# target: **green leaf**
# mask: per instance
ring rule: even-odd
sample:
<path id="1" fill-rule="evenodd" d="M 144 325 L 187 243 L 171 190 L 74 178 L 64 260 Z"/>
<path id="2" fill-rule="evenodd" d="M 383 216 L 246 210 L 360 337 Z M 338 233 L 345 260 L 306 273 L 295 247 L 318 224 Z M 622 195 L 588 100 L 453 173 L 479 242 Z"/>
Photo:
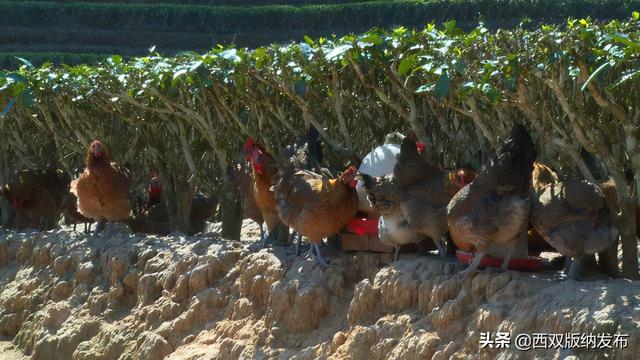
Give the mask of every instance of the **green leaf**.
<path id="1" fill-rule="evenodd" d="M 0 113 L 0 118 L 4 117 L 5 116 L 10 112 L 14 105 L 16 100 L 16 98 L 11 98 L 8 103 L 6 107 Z"/>
<path id="2" fill-rule="evenodd" d="M 337 58 L 342 58 L 347 51 L 353 48 L 354 47 L 350 44 L 345 44 L 338 46 L 325 55 L 325 60 L 330 61 L 331 61 Z"/>
<path id="3" fill-rule="evenodd" d="M 632 69 L 625 72 L 623 74 L 619 79 L 617 79 L 611 87 L 617 87 L 621 85 L 627 81 L 631 79 L 637 78 L 640 74 L 640 70 L 636 69 Z"/>
<path id="4" fill-rule="evenodd" d="M 633 11 L 632 13 L 632 17 L 634 20 L 638 20 L 640 17 L 640 13 L 637 11 Z"/>
<path id="5" fill-rule="evenodd" d="M 307 89 L 307 85 L 305 81 L 299 80 L 293 83 L 294 90 L 297 95 L 304 97 L 306 94 Z"/>
<path id="6" fill-rule="evenodd" d="M 314 45 L 314 41 L 309 36 L 305 35 L 303 37 L 304 42 L 310 46 L 313 46 Z"/>
<path id="7" fill-rule="evenodd" d="M 27 78 L 17 73 L 11 73 L 4 76 L 7 77 L 5 78 L 11 79 L 16 83 L 28 83 L 28 82 Z"/>
<path id="8" fill-rule="evenodd" d="M 22 105 L 27 107 L 31 107 L 35 105 L 36 101 L 35 95 L 31 89 L 26 89 L 20 93 L 19 98 Z"/>
<path id="9" fill-rule="evenodd" d="M 173 78 L 174 80 L 182 76 L 183 75 L 184 75 L 189 71 L 186 69 L 182 69 L 177 71 L 173 74 Z"/>
<path id="10" fill-rule="evenodd" d="M 107 59 L 107 62 L 111 63 L 109 64 L 120 65 L 122 62 L 122 57 L 119 55 L 113 55 Z"/>
<path id="11" fill-rule="evenodd" d="M 606 62 L 600 66 L 591 74 L 587 80 L 583 85 L 581 88 L 581 91 L 585 91 L 585 88 L 586 90 L 588 84 L 601 72 L 607 68 L 613 65 L 612 61 L 608 61 L 610 62 Z"/>
<path id="12" fill-rule="evenodd" d="M 33 64 L 27 60 L 23 58 L 19 57 L 16 56 L 16 60 L 17 59 L 25 65 L 26 65 L 27 68 L 32 69 L 34 68 Z"/>
<path id="13" fill-rule="evenodd" d="M 448 74 L 448 72 L 444 72 L 438 79 L 435 85 L 434 90 L 434 96 L 439 100 L 445 98 L 449 93 L 449 91 L 451 87 L 451 79 Z"/>
<path id="14" fill-rule="evenodd" d="M 413 69 L 415 65 L 417 56 L 415 54 L 407 56 L 399 63 L 398 70 L 399 75 L 405 75 Z"/>

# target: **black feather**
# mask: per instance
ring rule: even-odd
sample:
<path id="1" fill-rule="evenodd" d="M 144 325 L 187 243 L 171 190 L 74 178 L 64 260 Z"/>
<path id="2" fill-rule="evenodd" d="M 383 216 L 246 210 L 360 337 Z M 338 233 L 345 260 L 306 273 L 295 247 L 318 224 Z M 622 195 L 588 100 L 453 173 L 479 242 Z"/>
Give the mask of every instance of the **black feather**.
<path id="1" fill-rule="evenodd" d="M 526 128 L 519 124 L 515 124 L 512 129 L 509 137 L 505 143 L 498 149 L 495 155 L 491 158 L 485 171 L 494 171 L 499 189 L 503 192 L 518 194 L 523 194 L 528 193 L 531 182 L 531 176 L 533 169 L 533 164 L 537 156 L 536 148 Z"/>

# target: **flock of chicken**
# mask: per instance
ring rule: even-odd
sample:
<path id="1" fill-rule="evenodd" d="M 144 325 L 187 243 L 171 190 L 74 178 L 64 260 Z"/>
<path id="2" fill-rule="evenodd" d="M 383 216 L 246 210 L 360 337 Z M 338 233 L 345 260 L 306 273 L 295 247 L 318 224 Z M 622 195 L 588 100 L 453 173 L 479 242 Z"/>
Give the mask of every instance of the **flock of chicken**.
<path id="1" fill-rule="evenodd" d="M 503 259 L 501 270 L 507 269 L 518 241 L 526 241 L 531 229 L 560 253 L 573 259 L 568 276 L 575 279 L 580 278 L 582 262 L 586 255 L 598 253 L 613 246 L 617 243 L 618 231 L 613 225 L 604 194 L 598 186 L 585 181 L 571 180 L 561 181 L 549 167 L 535 161 L 537 156 L 536 148 L 526 128 L 516 123 L 509 137 L 478 173 L 469 169 L 444 170 L 426 159 L 415 140 L 404 138 L 392 176 L 375 177 L 360 173 L 352 166 L 335 179 L 304 169 L 299 158 L 278 162 L 249 138 L 244 148 L 253 169 L 253 181 L 249 200 L 259 209 L 257 223 L 267 222 L 267 232 L 272 233 L 281 222 L 312 243 L 310 253 L 321 263 L 326 265 L 318 246 L 324 238 L 340 231 L 354 216 L 358 210 L 358 199 L 355 189 L 357 180 L 363 181 L 369 202 L 380 216 L 378 226 L 380 240 L 394 246 L 396 260 L 400 246 L 428 237 L 433 240 L 441 256 L 445 256 L 444 241 L 449 235 L 455 247 L 476 254 L 465 275 L 477 269 L 491 244 L 506 247 L 508 253 Z M 262 242 L 267 237 L 261 232 Z"/>
<path id="2" fill-rule="evenodd" d="M 44 170 L 24 170 L 16 173 L 10 181 L 2 187 L 2 196 L 6 198 L 13 209 L 14 216 L 10 225 L 17 229 L 31 228 L 45 230 L 55 227 L 62 212 L 68 225 L 73 225 L 75 232 L 77 223 L 85 224 L 85 233 L 90 232 L 91 224 L 97 220 L 96 234 L 109 225 L 119 221 L 125 221 L 134 231 L 164 235 L 170 232 L 169 217 L 165 204 L 162 200 L 162 189 L 156 173 L 152 179 L 148 194 L 148 201 L 132 215 L 131 183 L 129 170 L 112 162 L 103 144 L 96 139 L 90 146 L 86 157 L 84 169 L 79 171 L 79 176 L 73 181 L 68 173 L 61 169 L 50 167 Z M 192 200 L 190 234 L 203 231 L 207 220 L 212 217 L 217 206 L 217 199 L 214 195 L 208 198 L 198 192 Z M 110 225 L 107 230 L 112 230 Z"/>
<path id="3" fill-rule="evenodd" d="M 574 259 L 569 274 L 570 278 L 580 278 L 583 257 L 611 248 L 617 242 L 618 232 L 613 224 L 604 193 L 599 186 L 585 181 L 571 180 L 561 181 L 549 167 L 536 162 L 537 150 L 525 127 L 515 124 L 507 140 L 478 172 L 468 169 L 445 170 L 428 160 L 419 144 L 410 137 L 404 138 L 392 175 L 376 177 L 361 173 L 352 165 L 335 178 L 305 155 L 311 150 L 309 142 L 292 156 L 276 159 L 250 138 L 242 147 L 252 168 L 252 175 L 241 171 L 238 183 L 245 196 L 245 215 L 260 224 L 261 247 L 278 232 L 278 228 L 288 226 L 298 237 L 297 245 L 304 236 L 311 245 L 309 255 L 325 266 L 329 265 L 319 250 L 324 238 L 337 234 L 358 212 L 357 182 L 362 181 L 370 204 L 380 216 L 378 226 L 380 240 L 396 247 L 395 260 L 401 245 L 420 242 L 426 237 L 433 240 L 440 255 L 445 257 L 445 246 L 477 254 L 465 274 L 478 268 L 490 245 L 495 244 L 508 248 L 500 269 L 507 270 L 517 242 L 525 240 L 532 230 L 560 253 Z M 161 198 L 162 189 L 155 173 L 149 188 L 149 200 L 140 216 L 131 218 L 130 171 L 111 162 L 103 143 L 97 140 L 90 145 L 82 173 L 73 182 L 66 172 L 54 168 L 41 171 L 23 171 L 2 188 L 2 194 L 15 210 L 14 227 L 47 229 L 54 225 L 63 208 L 68 222 L 89 224 L 98 220 L 97 233 L 108 223 L 128 220 L 130 227 L 163 234 L 169 231 L 167 210 Z M 192 233 L 198 232 L 215 211 L 218 199 L 198 194 L 192 199 Z M 616 187 L 610 181 L 603 189 Z"/>

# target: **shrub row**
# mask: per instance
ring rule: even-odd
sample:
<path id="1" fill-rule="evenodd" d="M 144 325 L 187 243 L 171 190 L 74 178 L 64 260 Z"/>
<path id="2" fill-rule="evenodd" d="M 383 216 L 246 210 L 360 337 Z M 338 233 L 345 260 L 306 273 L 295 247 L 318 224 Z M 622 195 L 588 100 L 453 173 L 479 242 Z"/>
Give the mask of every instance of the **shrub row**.
<path id="1" fill-rule="evenodd" d="M 374 29 L 358 35 L 312 39 L 297 44 L 265 46 L 253 50 L 219 47 L 204 54 L 190 53 L 175 57 L 149 56 L 124 60 L 118 55 L 92 66 L 34 68 L 25 64 L 19 71 L 0 75 L 0 103 L 5 117 L 0 122 L 0 161 L 5 172 L 14 168 L 42 166 L 57 160 L 72 169 L 81 160 L 90 140 L 97 137 L 106 142 L 115 160 L 129 163 L 144 177 L 151 167 L 158 170 L 161 178 L 179 194 L 187 194 L 197 186 L 230 186 L 229 169 L 243 160 L 242 143 L 251 136 L 272 154 L 301 136 L 311 124 L 320 132 L 330 167 L 342 170 L 345 158 L 364 155 L 389 132 L 413 130 L 427 147 L 427 153 L 449 168 L 468 163 L 477 168 L 489 155 L 515 122 L 526 124 L 537 146 L 539 160 L 553 166 L 563 177 L 581 177 L 595 182 L 609 176 L 616 180 L 621 212 L 611 214 L 621 232 L 624 276 L 638 279 L 638 254 L 634 213 L 640 198 L 639 192 L 628 189 L 640 188 L 640 115 L 640 13 L 634 12 L 630 21 L 599 24 L 586 19 L 567 21 L 564 26 L 544 25 L 531 30 L 523 27 L 493 32 L 482 26 L 466 32 L 450 21 L 439 27 L 432 25 L 418 31 L 400 27 L 390 30 Z"/>
<path id="2" fill-rule="evenodd" d="M 3 15 L 0 19 L 0 26 L 16 26 L 81 28 L 88 29 L 132 29 L 167 31 L 230 33 L 239 32 L 284 31 L 292 29 L 319 30 L 331 31 L 333 27 L 347 24 L 352 29 L 364 29 L 379 26 L 385 27 L 397 25 L 422 26 L 432 21 L 438 22 L 453 19 L 461 23 L 469 23 L 482 16 L 488 21 L 527 17 L 537 20 L 572 17 L 619 18 L 626 16 L 640 6 L 640 0 L 569 0 L 565 1 L 545 0 L 532 1 L 526 0 L 428 0 L 420 1 L 398 0 L 326 5 L 288 6 L 277 5 L 246 7 L 212 7 L 196 5 L 155 5 L 112 3 L 63 3 L 16 1 L 2 1 Z"/>
<path id="3" fill-rule="evenodd" d="M 104 60 L 109 56 L 90 53 L 75 53 L 53 52 L 0 52 L 0 68 L 5 69 L 18 69 L 23 63 L 18 58 L 28 59 L 29 62 L 36 66 L 40 66 L 46 63 L 51 63 L 55 65 L 60 65 L 64 64 L 68 65 L 87 64 L 94 64 Z"/>

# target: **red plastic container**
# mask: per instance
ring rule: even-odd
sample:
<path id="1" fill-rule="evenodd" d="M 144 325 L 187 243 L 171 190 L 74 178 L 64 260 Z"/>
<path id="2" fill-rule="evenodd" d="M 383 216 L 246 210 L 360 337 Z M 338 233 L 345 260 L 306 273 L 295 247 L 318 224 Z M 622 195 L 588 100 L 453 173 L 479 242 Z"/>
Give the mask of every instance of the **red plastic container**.
<path id="1" fill-rule="evenodd" d="M 545 264 L 542 258 L 536 257 L 530 257 L 526 258 L 511 259 L 508 268 L 512 270 L 530 271 L 539 269 Z M 486 256 L 482 259 L 479 268 L 491 267 L 500 268 L 504 259 L 500 258 L 497 258 Z M 456 250 L 456 254 L 458 261 L 464 264 L 469 264 L 473 259 L 474 255 L 460 250 Z"/>
<path id="2" fill-rule="evenodd" d="M 368 236 L 378 236 L 378 218 L 369 219 L 367 218 L 353 218 L 346 226 L 347 230 L 351 233 L 361 236 L 367 235 Z"/>

